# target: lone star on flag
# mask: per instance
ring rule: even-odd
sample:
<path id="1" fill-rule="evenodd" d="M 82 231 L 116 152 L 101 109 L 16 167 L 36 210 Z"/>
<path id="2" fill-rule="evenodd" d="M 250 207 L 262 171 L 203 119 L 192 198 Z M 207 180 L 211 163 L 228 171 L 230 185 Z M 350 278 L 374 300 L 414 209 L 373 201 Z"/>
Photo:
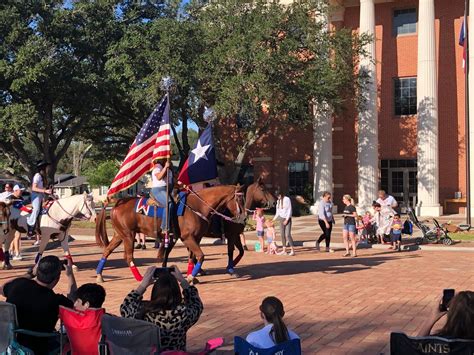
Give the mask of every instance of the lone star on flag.
<path id="1" fill-rule="evenodd" d="M 196 148 L 193 149 L 192 152 L 195 156 L 194 162 L 198 161 L 199 159 L 204 158 L 207 160 L 208 160 L 207 155 L 206 157 L 206 152 L 210 146 L 211 145 L 206 145 L 202 146 L 200 141 L 198 141 L 197 144 Z"/>

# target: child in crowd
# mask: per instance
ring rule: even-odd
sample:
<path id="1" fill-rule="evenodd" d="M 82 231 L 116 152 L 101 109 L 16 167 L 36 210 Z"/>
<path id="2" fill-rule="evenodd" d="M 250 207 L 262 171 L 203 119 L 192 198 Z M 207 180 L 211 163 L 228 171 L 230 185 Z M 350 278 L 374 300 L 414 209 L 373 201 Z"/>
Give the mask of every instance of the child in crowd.
<path id="1" fill-rule="evenodd" d="M 266 227 L 267 227 L 266 231 L 267 235 L 267 245 L 268 245 L 266 254 L 278 254 L 279 256 L 278 248 L 275 242 L 275 236 L 276 238 L 274 224 L 271 220 L 269 220 L 265 222 Z"/>
<path id="2" fill-rule="evenodd" d="M 391 227 L 391 238 L 392 246 L 389 248 L 396 250 L 401 251 L 400 247 L 401 243 L 401 237 L 403 225 L 399 214 L 395 214 L 392 220 Z"/>
<path id="3" fill-rule="evenodd" d="M 358 241 L 362 241 L 365 240 L 364 227 L 363 219 L 362 216 L 358 216 L 356 220 L 357 238 Z"/>
<path id="4" fill-rule="evenodd" d="M 257 237 L 260 244 L 260 248 L 257 252 L 263 252 L 264 250 L 264 233 L 265 217 L 263 213 L 263 209 L 261 208 L 257 208 L 254 213 L 253 216 L 253 220 L 257 221 L 256 222 L 256 227 Z"/>
<path id="5" fill-rule="evenodd" d="M 101 321 L 106 309 L 102 308 L 106 295 L 105 289 L 101 286 L 93 283 L 89 283 L 83 285 L 76 290 L 76 300 L 74 304 L 74 309 L 65 308 L 61 306 L 59 310 L 60 317 L 67 333 L 71 349 L 73 354 L 85 354 L 98 355 L 98 345 L 101 335 Z"/>

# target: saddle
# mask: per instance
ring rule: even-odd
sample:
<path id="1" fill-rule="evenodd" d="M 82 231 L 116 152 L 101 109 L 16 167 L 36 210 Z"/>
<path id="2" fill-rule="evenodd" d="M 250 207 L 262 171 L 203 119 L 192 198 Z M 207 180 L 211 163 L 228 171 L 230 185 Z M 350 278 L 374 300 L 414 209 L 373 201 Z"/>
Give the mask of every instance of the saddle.
<path id="1" fill-rule="evenodd" d="M 162 208 L 165 206 L 162 206 L 158 200 L 154 197 L 152 193 L 150 193 L 150 197 L 147 199 L 146 204 L 149 206 L 154 206 Z"/>

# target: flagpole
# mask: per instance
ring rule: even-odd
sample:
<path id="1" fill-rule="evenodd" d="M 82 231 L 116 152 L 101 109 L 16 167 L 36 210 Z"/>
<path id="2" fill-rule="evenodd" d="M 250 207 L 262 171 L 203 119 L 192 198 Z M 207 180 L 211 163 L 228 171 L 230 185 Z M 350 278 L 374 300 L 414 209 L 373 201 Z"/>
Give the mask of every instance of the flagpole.
<path id="1" fill-rule="evenodd" d="M 469 53 L 469 32 L 467 20 L 467 14 L 469 10 L 469 1 L 465 0 L 465 7 L 463 23 L 464 27 L 465 35 L 465 46 L 466 50 L 465 67 L 465 122 L 465 128 L 466 170 L 466 221 L 467 225 L 471 226 L 471 197 L 470 174 L 470 134 L 469 111 Z"/>

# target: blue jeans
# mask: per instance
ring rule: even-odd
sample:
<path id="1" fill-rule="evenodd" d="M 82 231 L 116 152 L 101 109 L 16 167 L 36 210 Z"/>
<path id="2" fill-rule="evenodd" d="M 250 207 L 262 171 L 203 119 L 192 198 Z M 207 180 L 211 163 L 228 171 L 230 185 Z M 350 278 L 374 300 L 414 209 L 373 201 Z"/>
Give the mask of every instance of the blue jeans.
<path id="1" fill-rule="evenodd" d="M 31 196 L 32 198 L 32 210 L 31 214 L 27 217 L 27 224 L 32 227 L 35 225 L 38 216 L 42 208 L 43 194 L 38 194 L 40 193 L 33 192 Z"/>
<path id="2" fill-rule="evenodd" d="M 344 224 L 343 226 L 343 230 L 353 233 L 357 232 L 356 231 L 356 226 L 351 224 Z"/>
<path id="3" fill-rule="evenodd" d="M 166 206 L 166 199 L 167 197 L 166 186 L 162 186 L 164 187 L 153 187 L 152 190 L 152 194 L 154 198 L 158 201 L 161 206 Z M 169 206 L 168 221 L 166 221 L 166 216 L 164 211 L 161 221 L 161 228 L 162 230 L 167 229 L 169 229 L 170 222 L 172 214 L 174 211 L 172 200 L 173 199 L 169 198 Z"/>

